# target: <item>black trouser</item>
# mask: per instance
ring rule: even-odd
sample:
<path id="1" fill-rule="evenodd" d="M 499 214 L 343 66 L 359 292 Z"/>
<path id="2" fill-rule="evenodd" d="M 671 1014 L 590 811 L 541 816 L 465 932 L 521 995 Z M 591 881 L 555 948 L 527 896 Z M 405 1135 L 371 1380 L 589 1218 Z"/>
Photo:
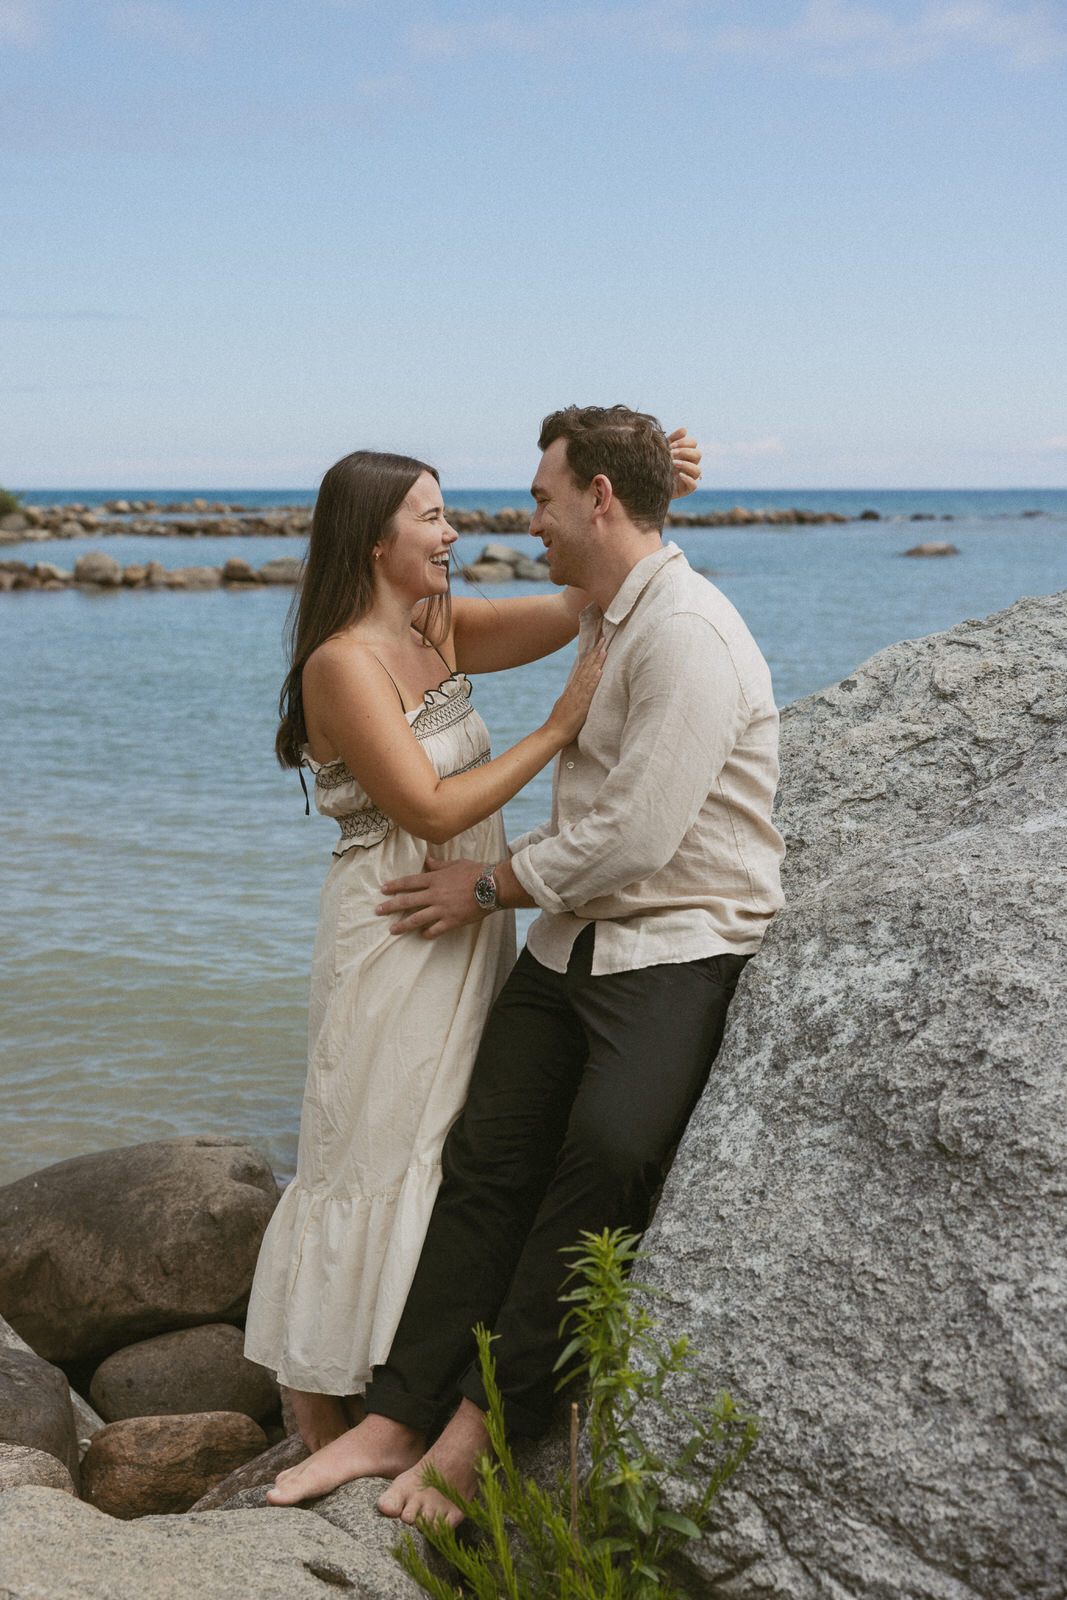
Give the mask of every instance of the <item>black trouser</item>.
<path id="1" fill-rule="evenodd" d="M 466 1105 L 443 1147 L 443 1178 L 415 1276 L 388 1361 L 375 1369 L 367 1394 L 367 1408 L 429 1433 L 462 1395 L 486 1407 L 471 1331 L 480 1322 L 498 1335 L 493 1347 L 508 1426 L 521 1433 L 539 1434 L 549 1421 L 560 1342 L 558 1294 L 571 1264 L 559 1252 L 577 1242 L 580 1231 L 619 1227 L 643 1231 L 663 1168 L 702 1089 L 722 1036 L 727 1006 L 747 957 L 724 955 L 592 977 L 592 926 L 577 939 L 566 974 L 554 973 L 523 950 L 486 1022 Z"/>

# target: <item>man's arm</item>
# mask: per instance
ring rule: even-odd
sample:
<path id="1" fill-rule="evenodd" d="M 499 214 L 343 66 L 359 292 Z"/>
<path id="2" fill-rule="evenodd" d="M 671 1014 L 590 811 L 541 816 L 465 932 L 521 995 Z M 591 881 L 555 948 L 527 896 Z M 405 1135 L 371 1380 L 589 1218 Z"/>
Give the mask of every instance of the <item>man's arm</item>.
<path id="1" fill-rule="evenodd" d="M 503 906 L 538 906 L 553 912 L 577 911 L 595 899 L 612 894 L 655 873 L 671 859 L 702 808 L 749 714 L 729 651 L 712 625 L 696 614 L 682 614 L 660 625 L 633 666 L 625 689 L 626 711 L 619 758 L 585 816 L 544 838 L 539 830 L 519 842 L 498 878 Z M 380 914 L 406 913 L 393 931 L 425 930 L 430 937 L 485 915 L 474 900 L 473 886 L 483 864 L 454 862 L 435 865 L 430 873 L 385 885 L 393 900 Z"/>
<path id="2" fill-rule="evenodd" d="M 497 905 L 502 908 L 532 907 L 536 904 L 516 878 L 509 859 L 498 864 L 463 860 L 443 861 L 428 856 L 425 873 L 387 882 L 381 886 L 388 899 L 376 908 L 377 914 L 399 917 L 390 927 L 390 933 L 420 932 L 426 938 L 435 938 L 455 927 L 478 921 L 492 913 L 479 906 L 474 893 L 475 881 L 485 872 L 492 869 L 497 889 Z"/>

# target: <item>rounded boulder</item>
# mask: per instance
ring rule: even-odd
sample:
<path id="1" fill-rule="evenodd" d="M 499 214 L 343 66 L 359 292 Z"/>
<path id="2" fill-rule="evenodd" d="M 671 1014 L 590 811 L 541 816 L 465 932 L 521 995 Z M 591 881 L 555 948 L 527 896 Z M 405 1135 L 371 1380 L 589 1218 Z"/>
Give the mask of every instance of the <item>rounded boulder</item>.
<path id="1" fill-rule="evenodd" d="M 105 1151 L 64 1161 L 0 1188 L 0 1302 L 12 1327 L 42 1356 L 54 1361 L 100 1360 L 120 1347 L 176 1328 L 239 1320 L 244 1314 L 261 1238 L 277 1201 L 277 1187 L 267 1160 L 249 1144 L 219 1136 L 192 1136 Z"/>
<path id="2" fill-rule="evenodd" d="M 62 1463 L 73 1479 L 77 1477 L 79 1456 L 77 1431 L 67 1379 L 62 1371 L 31 1351 L 3 1347 L 0 1351 L 0 1443 L 23 1446 L 46 1453 Z"/>
<path id="3" fill-rule="evenodd" d="M 121 564 L 113 557 L 103 552 L 89 551 L 77 558 L 74 569 L 74 578 L 76 583 L 88 583 L 103 587 L 119 587 L 123 580 L 123 570 Z M 82 531 L 79 526 L 78 533 Z"/>
<path id="4" fill-rule="evenodd" d="M 76 1495 L 74 1481 L 67 1467 L 53 1455 L 45 1451 L 18 1444 L 0 1443 L 0 1494 L 13 1489 L 32 1486 L 56 1489 L 71 1495 Z"/>
<path id="5" fill-rule="evenodd" d="M 189 1415 L 130 1418 L 112 1423 L 95 1435 L 82 1464 L 82 1499 L 110 1515 L 121 1519 L 183 1512 L 241 1465 L 259 1455 L 268 1447 L 265 1434 L 251 1419 L 239 1413 L 213 1412 Z"/>
<path id="6" fill-rule="evenodd" d="M 244 1358 L 242 1332 L 232 1324 L 210 1324 L 167 1333 L 123 1348 L 106 1359 L 94 1374 L 90 1389 L 91 1402 L 108 1422 L 135 1417 L 218 1411 L 239 1412 L 260 1421 L 279 1409 L 279 1388 L 265 1368 Z"/>

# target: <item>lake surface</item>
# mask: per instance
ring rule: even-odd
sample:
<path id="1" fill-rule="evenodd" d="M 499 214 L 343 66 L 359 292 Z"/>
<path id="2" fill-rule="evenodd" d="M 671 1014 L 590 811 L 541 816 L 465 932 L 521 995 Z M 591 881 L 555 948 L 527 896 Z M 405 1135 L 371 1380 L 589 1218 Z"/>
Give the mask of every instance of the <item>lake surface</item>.
<path id="1" fill-rule="evenodd" d="M 275 766 L 272 748 L 289 590 L 21 592 L 0 595 L 0 650 L 7 750 L 0 901 L 0 1040 L 4 1069 L 0 1182 L 83 1151 L 182 1133 L 221 1132 L 253 1138 L 283 1176 L 293 1170 L 303 1070 L 307 978 L 320 886 L 335 838 L 335 824 L 304 812 L 298 777 Z M 676 535 L 694 565 L 707 569 L 744 615 L 769 660 L 780 705 L 838 679 L 882 646 L 1006 607 L 1021 595 L 1067 590 L 1067 493 L 1017 490 L 1013 509 L 965 508 L 959 490 L 951 527 L 910 527 L 898 522 L 782 530 L 697 530 Z M 570 650 L 520 671 L 476 681 L 477 701 L 500 751 L 542 719 L 566 674 Z M 0 556 L 71 564 L 82 549 L 102 547 L 123 561 L 159 558 L 168 566 L 222 562 L 237 549 L 233 540 L 117 538 L 8 546 Z M 511 835 L 548 814 L 547 773 L 506 808 Z M 41 491 L 40 499 L 189 498 L 194 491 L 126 491 Z M 935 562 L 900 559 L 909 543 L 949 537 L 961 555 Z M 247 539 L 238 552 L 255 564 L 295 549 L 292 539 Z M 470 491 L 469 505 L 515 504 L 518 491 Z M 469 562 L 486 540 L 462 538 L 458 559 Z M 207 491 L 204 498 L 250 501 L 250 491 Z M 781 491 L 748 504 L 804 504 Z M 862 509 L 880 502 L 871 492 L 849 496 Z M 832 509 L 826 495 L 806 494 L 813 509 Z M 1027 518 L 1045 494 L 1044 517 Z"/>

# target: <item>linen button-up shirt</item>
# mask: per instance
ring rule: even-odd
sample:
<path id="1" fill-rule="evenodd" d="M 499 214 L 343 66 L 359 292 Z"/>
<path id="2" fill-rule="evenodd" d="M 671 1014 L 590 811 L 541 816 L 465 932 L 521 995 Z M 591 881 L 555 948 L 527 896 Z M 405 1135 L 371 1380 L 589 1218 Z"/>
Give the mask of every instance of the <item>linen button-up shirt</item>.
<path id="1" fill-rule="evenodd" d="M 668 543 L 633 567 L 605 612 L 590 604 L 580 618 L 579 653 L 588 650 L 602 626 L 607 649 L 604 671 L 583 729 L 555 762 L 551 821 L 511 843 L 511 862 L 518 880 L 543 911 L 526 936 L 531 955 L 553 971 L 564 972 L 578 932 L 595 922 L 593 975 L 726 953 L 753 953 L 782 898 L 778 868 L 785 849 L 770 817 L 777 776 L 778 719 L 767 665 L 738 612 L 717 588 L 692 570 L 678 546 Z"/>

